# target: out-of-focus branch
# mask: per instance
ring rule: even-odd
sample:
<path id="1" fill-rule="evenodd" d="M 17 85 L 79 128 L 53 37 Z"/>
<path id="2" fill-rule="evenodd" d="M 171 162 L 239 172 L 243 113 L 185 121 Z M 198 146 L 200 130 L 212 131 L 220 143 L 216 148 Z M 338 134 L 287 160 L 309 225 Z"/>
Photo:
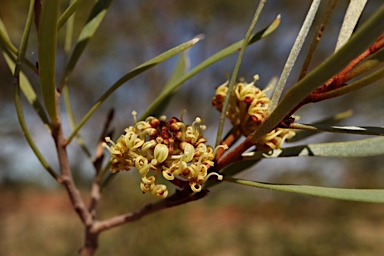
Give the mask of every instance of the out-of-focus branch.
<path id="1" fill-rule="evenodd" d="M 72 205 L 75 210 L 84 224 L 88 226 L 92 224 L 92 217 L 88 211 L 83 200 L 79 191 L 76 186 L 72 175 L 67 152 L 66 147 L 66 139 L 65 139 L 61 123 L 60 111 L 59 106 L 59 96 L 60 95 L 56 94 L 56 107 L 58 119 L 57 123 L 52 124 L 52 135 L 54 139 L 58 156 L 59 163 L 61 176 L 61 184 L 63 184 L 66 189 Z"/>
<path id="2" fill-rule="evenodd" d="M 103 221 L 99 221 L 95 222 L 92 228 L 92 232 L 97 233 L 131 222 L 136 221 L 147 215 L 157 212 L 161 210 L 169 208 L 190 202 L 201 199 L 207 195 L 208 190 L 203 190 L 197 193 L 193 194 L 188 190 L 178 190 L 171 196 L 156 202 L 147 205 L 139 210 L 122 215 L 111 218 Z"/>
<path id="3" fill-rule="evenodd" d="M 110 130 L 110 126 L 113 118 L 114 113 L 114 109 L 111 109 L 108 114 L 101 133 L 98 144 L 96 148 L 96 152 L 95 159 L 93 163 L 95 170 L 95 175 L 92 183 L 91 194 L 91 201 L 89 207 L 89 211 L 92 215 L 94 219 L 95 218 L 96 212 L 96 208 L 101 198 L 101 188 L 100 184 L 102 176 L 103 175 L 99 175 L 100 172 L 102 167 L 102 163 L 104 158 L 102 143 L 105 142 L 105 137 L 111 137 L 112 135 Z"/>

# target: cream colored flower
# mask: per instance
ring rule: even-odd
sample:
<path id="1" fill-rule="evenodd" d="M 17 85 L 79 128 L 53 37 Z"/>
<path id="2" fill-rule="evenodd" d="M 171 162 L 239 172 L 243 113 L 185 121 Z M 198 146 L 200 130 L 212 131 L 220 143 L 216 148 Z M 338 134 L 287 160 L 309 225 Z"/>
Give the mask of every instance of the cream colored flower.
<path id="1" fill-rule="evenodd" d="M 144 194 L 148 192 L 159 197 L 166 197 L 168 193 L 167 187 L 163 184 L 156 184 L 158 175 L 162 175 L 167 180 L 174 180 L 176 176 L 189 182 L 190 187 L 193 192 L 200 192 L 203 184 L 207 181 L 210 176 L 215 175 L 222 180 L 222 176 L 216 173 L 209 173 L 209 168 L 213 166 L 216 152 L 212 147 L 205 144 L 207 140 L 203 135 L 204 125 L 201 125 L 202 120 L 197 117 L 192 125 L 187 125 L 176 118 L 171 118 L 168 122 L 165 118 L 148 117 L 145 121 L 141 121 L 125 129 L 125 134 L 121 135 L 115 144 L 110 138 L 106 138 L 104 145 L 110 152 L 111 156 L 110 160 L 112 164 L 111 171 L 115 173 L 121 170 L 130 170 L 130 167 L 135 167 L 139 172 L 142 178 L 140 187 Z M 135 121 L 137 113 L 133 113 Z M 226 149 L 226 146 L 218 146 Z"/>
<path id="2" fill-rule="evenodd" d="M 267 89 L 261 90 L 255 86 L 255 82 L 260 78 L 255 74 L 253 82 L 249 83 L 242 81 L 235 84 L 234 89 L 230 96 L 228 109 L 226 114 L 233 126 L 238 127 L 244 136 L 248 136 L 258 129 L 260 125 L 264 122 L 269 115 L 268 109 L 270 101 L 266 94 Z M 285 140 L 292 138 L 295 134 L 292 130 L 278 128 L 273 130 L 262 138 L 256 145 L 259 149 L 276 149 L 280 148 Z M 224 100 L 228 91 L 229 80 L 216 89 L 216 93 L 212 101 L 213 105 L 221 112 L 223 107 Z"/>

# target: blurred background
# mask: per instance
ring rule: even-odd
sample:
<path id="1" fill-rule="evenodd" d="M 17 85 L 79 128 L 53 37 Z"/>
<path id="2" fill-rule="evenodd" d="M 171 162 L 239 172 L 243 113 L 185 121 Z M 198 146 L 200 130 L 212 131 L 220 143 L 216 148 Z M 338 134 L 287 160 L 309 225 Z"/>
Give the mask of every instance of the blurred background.
<path id="1" fill-rule="evenodd" d="M 365 203 L 347 202 L 243 187 L 232 184 L 224 184 L 214 188 L 205 199 L 148 216 L 137 222 L 116 228 L 101 235 L 98 255 L 345 255 L 379 255 L 384 249 L 384 206 Z M 77 65 L 69 84 L 77 122 L 82 117 L 106 89 L 128 71 L 155 56 L 200 34 L 204 34 L 206 38 L 188 51 L 190 66 L 195 66 L 213 54 L 244 37 L 257 5 L 257 1 L 203 0 L 187 1 L 166 0 L 160 1 L 115 0 L 110 7 L 107 16 Z M 83 243 L 83 231 L 79 220 L 72 210 L 65 192 L 43 169 L 28 146 L 19 126 L 13 102 L 12 77 L 3 57 L 0 57 L 1 104 L 0 113 L 0 186 L 0 255 L 73 255 Z M 383 157 L 371 157 L 362 159 L 303 158 L 291 159 L 267 159 L 238 176 L 265 182 L 303 184 L 355 188 L 384 188 Z M 279 12 L 282 16 L 280 27 L 271 35 L 248 48 L 238 76 L 252 82 L 254 74 L 261 75 L 257 86 L 263 89 L 271 78 L 280 74 L 311 2 L 295 0 L 289 1 L 268 0 L 255 30 L 260 30 L 269 24 Z M 90 149 L 95 148 L 107 114 L 112 107 L 116 110 L 112 125 L 116 131 L 115 138 L 128 126 L 133 124 L 132 109 L 140 115 L 159 93 L 171 75 L 178 57 L 174 57 L 126 83 L 106 101 L 80 132 Z M 184 120 L 191 124 L 197 115 L 207 124 L 206 137 L 214 144 L 219 114 L 211 104 L 215 88 L 226 80 L 225 74 L 232 72 L 237 58 L 234 54 L 203 71 L 184 84 L 165 111 L 164 115 L 180 117 L 183 109 L 187 110 Z M 342 123 L 347 125 L 383 126 L 383 119 L 382 80 L 374 85 L 347 96 L 303 107 L 297 114 L 303 123 L 310 123 L 347 110 L 353 110 L 353 116 Z M 99 218 L 103 219 L 137 209 L 154 200 L 150 195 L 142 195 L 139 188 L 140 176 L 133 171 L 119 174 L 104 192 L 99 209 Z M 28 8 L 27 1 L 1 0 L 0 15 L 13 42 L 18 47 Z M 58 169 L 53 141 L 31 107 L 25 102 L 24 109 L 28 124 L 35 141 L 53 168 Z M 348 1 L 340 1 L 325 32 L 312 65 L 313 68 L 333 52 Z M 69 155 L 76 180 L 87 201 L 94 169 L 74 140 L 69 147 Z M 300 143 L 317 143 L 331 141 L 341 141 L 363 138 L 342 135 L 320 134 Z M 87 0 L 76 16 L 75 38 L 86 20 L 93 2 Z M 37 37 L 33 28 L 26 57 L 34 63 L 37 59 Z M 360 21 L 361 25 L 383 2 L 379 0 L 369 0 Z M 296 82 L 303 59 L 303 55 L 298 61 L 288 82 L 288 87 Z M 61 39 L 58 49 L 58 76 L 60 77 L 65 57 Z M 37 76 L 31 75 L 31 81 L 36 91 L 40 93 Z M 66 135 L 71 133 L 63 110 Z M 64 39 L 63 29 L 58 36 Z M 308 50 L 308 43 L 301 52 Z"/>

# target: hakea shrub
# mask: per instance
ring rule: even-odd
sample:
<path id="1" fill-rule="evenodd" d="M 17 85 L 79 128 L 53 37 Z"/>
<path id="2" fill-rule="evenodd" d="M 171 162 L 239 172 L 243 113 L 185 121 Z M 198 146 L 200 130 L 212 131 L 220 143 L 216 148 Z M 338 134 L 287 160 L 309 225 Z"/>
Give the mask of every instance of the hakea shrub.
<path id="1" fill-rule="evenodd" d="M 104 145 L 111 153 L 111 172 L 115 173 L 124 170 L 128 171 L 131 167 L 135 167 L 142 176 L 141 189 L 144 193 L 148 192 L 159 197 L 164 198 L 168 195 L 168 190 L 165 184 L 157 184 L 157 179 L 160 173 L 166 179 L 172 181 L 177 176 L 188 181 L 190 187 L 193 192 L 200 192 L 203 184 L 207 181 L 210 176 L 215 175 L 220 181 L 223 176 L 214 172 L 208 173 L 209 168 L 213 166 L 217 149 L 221 147 L 226 149 L 226 146 L 220 146 L 215 149 L 206 144 L 207 140 L 203 135 L 204 125 L 201 125 L 201 118 L 196 118 L 192 125 L 187 125 L 182 121 L 174 117 L 167 121 L 165 117 L 157 118 L 150 116 L 144 121 L 135 122 L 135 124 L 125 129 L 125 134 L 121 135 L 115 144 L 108 136 Z M 137 115 L 134 111 L 133 116 Z"/>
<path id="2" fill-rule="evenodd" d="M 233 126 L 237 128 L 241 131 L 242 135 L 247 136 L 254 132 L 264 121 L 269 115 L 269 106 L 270 100 L 266 93 L 269 88 L 261 90 L 255 86 L 256 81 L 260 78 L 255 74 L 254 79 L 250 84 L 242 80 L 234 85 L 234 89 L 231 94 L 229 99 L 229 103 L 226 115 L 230 120 Z M 294 130 L 282 128 L 276 128 L 264 136 L 256 143 L 256 147 L 261 150 L 276 149 L 280 148 L 285 140 L 292 138 L 295 134 Z M 224 100 L 227 94 L 229 82 L 228 79 L 225 83 L 217 87 L 215 95 L 212 101 L 213 105 L 221 112 L 223 108 Z"/>

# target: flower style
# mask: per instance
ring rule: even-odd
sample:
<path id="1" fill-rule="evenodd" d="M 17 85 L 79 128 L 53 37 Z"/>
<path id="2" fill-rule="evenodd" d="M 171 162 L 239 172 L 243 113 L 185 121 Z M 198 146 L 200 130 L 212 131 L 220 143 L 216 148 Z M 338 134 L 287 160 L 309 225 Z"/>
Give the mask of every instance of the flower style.
<path id="1" fill-rule="evenodd" d="M 269 115 L 268 107 L 270 102 L 270 100 L 265 92 L 270 88 L 268 88 L 261 90 L 254 85 L 259 78 L 258 74 L 254 76 L 254 81 L 250 83 L 246 83 L 245 81 L 241 81 L 235 84 L 234 89 L 230 95 L 229 104 L 226 115 L 230 120 L 233 126 L 238 127 L 243 135 L 247 136 L 254 132 L 264 121 Z M 291 138 L 296 134 L 291 129 L 276 128 L 262 138 L 256 145 L 260 149 L 279 149 L 285 140 Z M 223 108 L 224 100 L 228 91 L 229 80 L 228 80 L 216 89 L 215 95 L 212 101 L 213 105 L 221 112 Z"/>
<path id="2" fill-rule="evenodd" d="M 161 173 L 166 180 L 173 180 L 177 176 L 187 180 L 192 191 L 197 192 L 201 191 L 203 184 L 214 174 L 220 181 L 223 175 L 213 172 L 209 173 L 209 168 L 213 166 L 216 152 L 219 147 L 228 148 L 225 146 L 220 146 L 214 149 L 210 146 L 205 144 L 207 140 L 203 135 L 204 126 L 200 124 L 202 119 L 196 118 L 192 125 L 188 125 L 174 117 L 167 121 L 163 118 L 148 117 L 145 121 L 136 122 L 136 114 L 134 111 L 135 125 L 125 129 L 125 134 L 121 135 L 115 144 L 109 137 L 105 138 L 106 142 L 102 145 L 109 150 L 111 154 L 111 172 L 114 173 L 124 170 L 128 171 L 131 167 L 135 167 L 143 177 L 140 185 L 141 189 L 144 193 L 148 192 L 159 197 L 164 198 L 169 194 L 166 185 L 156 183 L 158 175 Z"/>

